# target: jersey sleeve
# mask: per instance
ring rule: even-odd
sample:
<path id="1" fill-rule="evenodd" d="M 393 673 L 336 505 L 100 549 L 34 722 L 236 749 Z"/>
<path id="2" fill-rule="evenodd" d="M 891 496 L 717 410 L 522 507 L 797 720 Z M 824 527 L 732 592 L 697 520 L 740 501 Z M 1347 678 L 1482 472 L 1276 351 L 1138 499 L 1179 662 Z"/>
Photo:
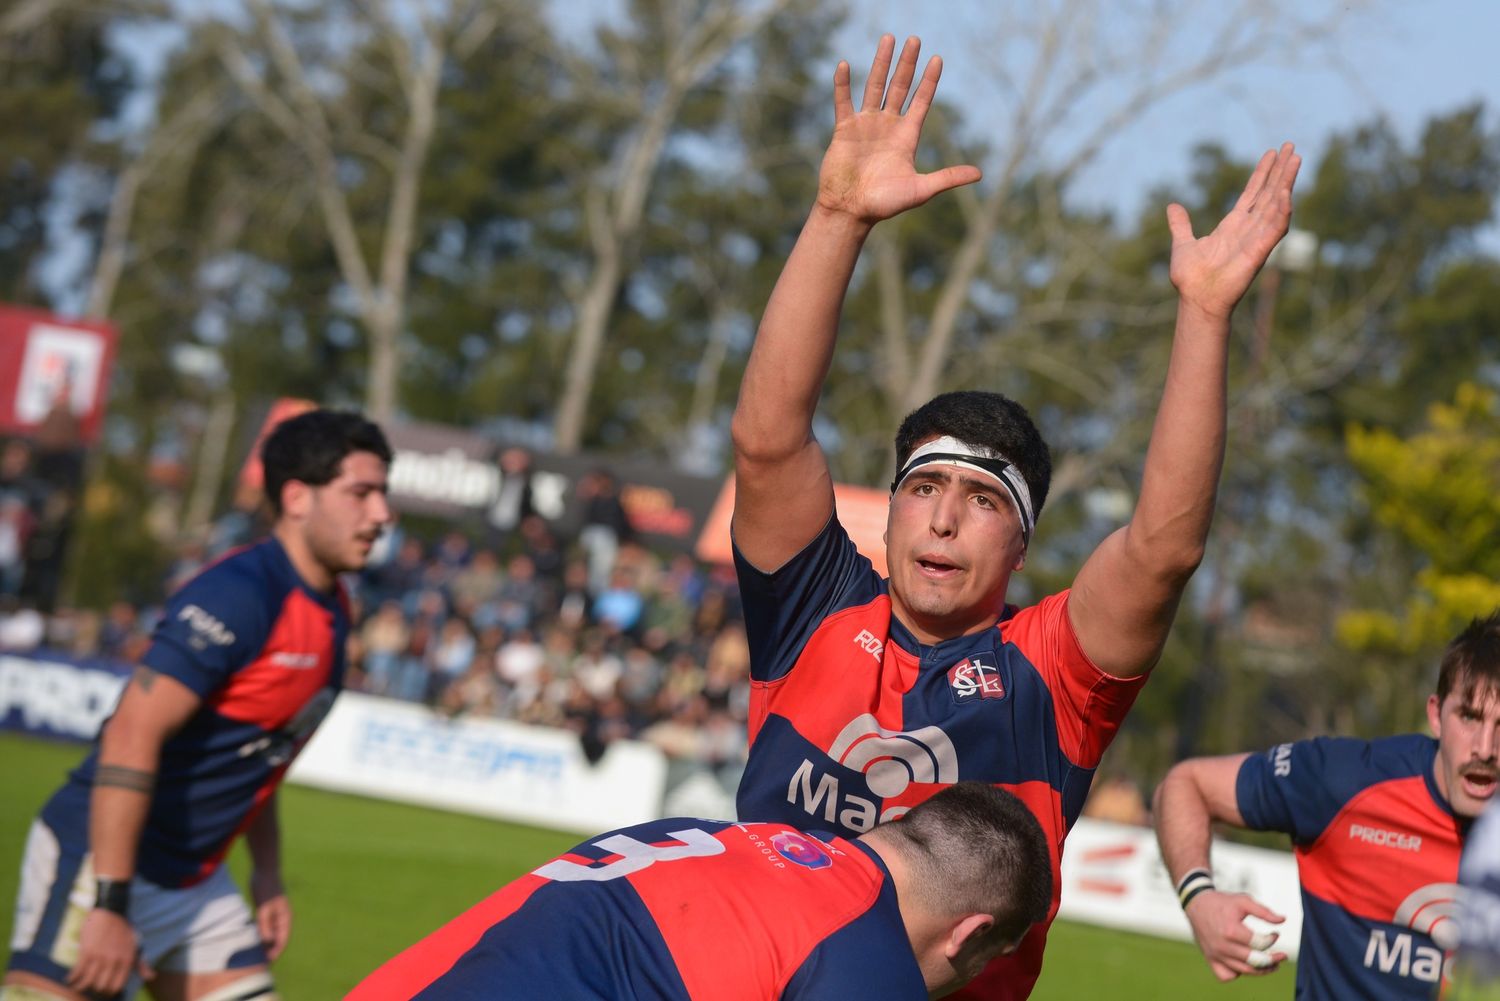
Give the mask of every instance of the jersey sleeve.
<path id="1" fill-rule="evenodd" d="M 1247 828 L 1278 831 L 1289 834 L 1297 844 L 1313 842 L 1349 800 L 1365 785 L 1364 778 L 1369 771 L 1370 745 L 1365 741 L 1348 738 L 1321 737 L 1278 746 L 1246 758 L 1238 773 L 1236 783 L 1236 801 Z"/>
<path id="2" fill-rule="evenodd" d="M 860 554 L 835 514 L 807 546 L 774 572 L 767 573 L 749 564 L 736 545 L 733 550 L 750 650 L 752 680 L 772 682 L 789 672 L 799 652 L 824 618 L 847 603 L 847 597 L 863 586 L 873 589 L 878 578 L 869 560 Z"/>
<path id="3" fill-rule="evenodd" d="M 1016 613 L 1004 627 L 1005 640 L 1016 645 L 1041 675 L 1052 697 L 1060 747 L 1069 760 L 1083 768 L 1096 768 L 1146 681 L 1145 675 L 1123 680 L 1108 674 L 1092 662 L 1079 643 L 1067 611 L 1070 591 L 1064 590 Z"/>
<path id="4" fill-rule="evenodd" d="M 203 699 L 225 684 L 232 674 L 255 657 L 268 639 L 271 622 L 264 587 L 231 560 L 211 567 L 183 586 L 169 601 L 140 663 L 185 685 Z"/>
<path id="5" fill-rule="evenodd" d="M 851 998 L 878 998 L 893 1001 L 922 1001 L 928 997 L 925 984 L 900 917 L 892 885 L 887 883 L 873 907 L 823 940 L 794 973 L 781 996 L 782 1001 L 846 1001 Z"/>

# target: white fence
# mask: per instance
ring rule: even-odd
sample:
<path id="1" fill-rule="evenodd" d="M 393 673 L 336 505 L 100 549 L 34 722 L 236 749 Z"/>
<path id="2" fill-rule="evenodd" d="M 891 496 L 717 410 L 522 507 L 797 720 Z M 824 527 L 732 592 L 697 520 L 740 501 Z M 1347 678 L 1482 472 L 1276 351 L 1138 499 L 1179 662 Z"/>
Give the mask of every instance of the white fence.
<path id="1" fill-rule="evenodd" d="M 1062 865 L 1062 893 L 1059 917 L 1161 937 L 1192 941 L 1191 931 L 1159 854 L 1153 830 L 1085 818 L 1079 820 L 1067 839 Z M 1245 892 L 1287 919 L 1283 924 L 1271 927 L 1281 934 L 1274 948 L 1296 959 L 1301 932 L 1302 912 L 1295 859 L 1290 853 L 1246 846 L 1215 839 L 1211 850 L 1216 888 L 1232 892 Z"/>
<path id="2" fill-rule="evenodd" d="M 589 834 L 659 818 L 663 812 L 726 816 L 732 811 L 733 800 L 706 774 L 695 775 L 667 793 L 667 761 L 657 748 L 635 741 L 615 741 L 596 765 L 587 762 L 573 733 L 484 718 L 446 718 L 423 706 L 345 691 L 292 768 L 290 782 Z M 1162 937 L 1192 940 L 1150 830 L 1084 818 L 1069 836 L 1063 861 L 1060 917 Z M 0 727 L 57 737 L 90 740 L 113 705 L 129 669 L 123 665 L 40 654 L 0 656 Z M 1300 936 L 1301 910 L 1295 861 L 1290 853 L 1214 841 L 1214 872 L 1219 888 L 1246 892 L 1286 918 L 1277 947 L 1295 957 Z"/>
<path id="3" fill-rule="evenodd" d="M 596 765 L 585 760 L 575 734 L 485 718 L 446 718 L 423 706 L 345 691 L 289 772 L 290 782 L 591 834 L 658 818 L 665 791 L 666 760 L 657 748 L 634 741 L 615 741 Z"/>

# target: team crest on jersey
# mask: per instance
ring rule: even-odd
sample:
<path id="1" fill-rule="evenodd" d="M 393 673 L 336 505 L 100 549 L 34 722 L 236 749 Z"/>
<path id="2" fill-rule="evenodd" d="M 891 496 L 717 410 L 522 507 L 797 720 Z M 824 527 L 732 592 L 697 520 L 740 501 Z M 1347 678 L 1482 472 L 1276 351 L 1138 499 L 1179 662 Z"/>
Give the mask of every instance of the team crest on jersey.
<path id="1" fill-rule="evenodd" d="M 974 655 L 955 665 L 948 671 L 948 678 L 955 702 L 960 704 L 977 700 L 1003 698 L 1005 694 L 998 665 L 991 655 Z"/>
<path id="2" fill-rule="evenodd" d="M 777 853 L 787 860 L 809 869 L 819 869 L 831 866 L 832 858 L 817 841 L 792 831 L 785 830 L 771 837 L 770 843 Z"/>

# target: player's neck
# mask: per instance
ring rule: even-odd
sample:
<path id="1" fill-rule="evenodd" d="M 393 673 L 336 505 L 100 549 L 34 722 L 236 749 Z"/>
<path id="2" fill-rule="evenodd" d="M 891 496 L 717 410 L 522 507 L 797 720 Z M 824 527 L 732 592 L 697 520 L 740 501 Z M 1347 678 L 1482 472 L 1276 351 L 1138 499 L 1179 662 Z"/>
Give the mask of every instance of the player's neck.
<path id="1" fill-rule="evenodd" d="M 921 645 L 933 646 L 949 640 L 971 635 L 990 629 L 998 623 L 1004 606 L 982 614 L 938 618 L 919 615 L 905 605 L 896 593 L 891 592 L 892 613 Z"/>
<path id="2" fill-rule="evenodd" d="M 272 529 L 272 534 L 281 544 L 297 574 L 308 587 L 320 593 L 331 593 L 337 576 L 318 560 L 312 553 L 301 533 L 285 519 L 281 519 Z"/>

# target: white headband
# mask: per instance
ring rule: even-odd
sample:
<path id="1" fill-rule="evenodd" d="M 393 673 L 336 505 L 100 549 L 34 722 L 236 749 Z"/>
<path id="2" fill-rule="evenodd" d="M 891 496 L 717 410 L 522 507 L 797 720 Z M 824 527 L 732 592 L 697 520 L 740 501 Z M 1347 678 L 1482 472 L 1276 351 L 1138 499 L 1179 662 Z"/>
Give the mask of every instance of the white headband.
<path id="1" fill-rule="evenodd" d="M 998 453 L 971 445 L 951 436 L 944 436 L 926 443 L 914 450 L 891 484 L 893 495 L 906 477 L 921 465 L 938 464 L 968 469 L 994 479 L 1003 486 L 1017 513 L 1021 526 L 1024 544 L 1028 545 L 1035 526 L 1035 517 L 1028 487 L 1024 478 L 1014 464 Z"/>

